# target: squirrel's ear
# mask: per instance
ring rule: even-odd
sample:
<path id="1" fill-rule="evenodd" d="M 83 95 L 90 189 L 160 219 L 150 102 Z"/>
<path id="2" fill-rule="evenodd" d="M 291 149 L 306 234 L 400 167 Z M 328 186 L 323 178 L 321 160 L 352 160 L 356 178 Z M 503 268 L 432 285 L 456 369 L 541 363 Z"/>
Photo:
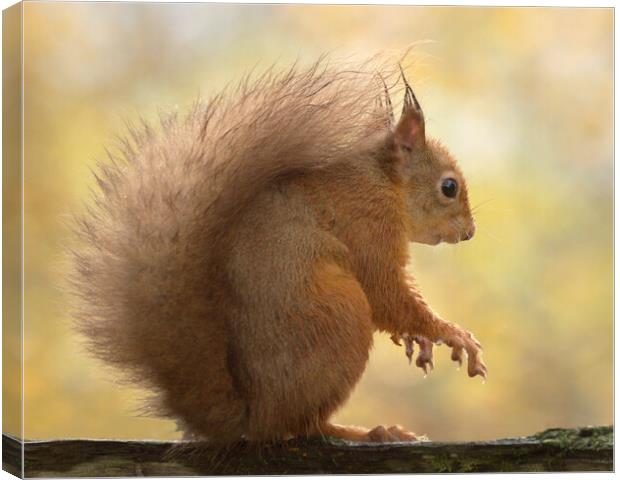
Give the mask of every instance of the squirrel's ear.
<path id="1" fill-rule="evenodd" d="M 425 128 L 423 115 L 421 113 L 411 112 L 403 112 L 403 113 L 395 129 L 394 134 L 395 142 L 402 148 L 408 151 L 413 151 L 422 149 L 425 145 Z"/>
<path id="2" fill-rule="evenodd" d="M 423 148 L 425 145 L 425 125 L 423 112 L 410 86 L 405 79 L 406 92 L 405 95 L 403 111 L 398 123 L 396 126 L 394 133 L 395 142 L 400 146 L 406 150 L 411 151 Z"/>

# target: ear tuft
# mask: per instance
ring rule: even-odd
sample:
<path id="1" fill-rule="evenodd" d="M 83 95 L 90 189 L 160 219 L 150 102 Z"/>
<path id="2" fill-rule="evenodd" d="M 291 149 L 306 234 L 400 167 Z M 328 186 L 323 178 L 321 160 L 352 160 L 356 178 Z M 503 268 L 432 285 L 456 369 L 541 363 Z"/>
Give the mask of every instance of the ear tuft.
<path id="1" fill-rule="evenodd" d="M 405 77 L 402 67 L 399 65 L 401 71 L 401 75 L 405 84 L 405 96 L 403 104 L 403 111 L 395 130 L 394 134 L 396 143 L 405 149 L 411 151 L 425 147 L 425 126 L 424 115 L 417 99 L 411 87 Z"/>

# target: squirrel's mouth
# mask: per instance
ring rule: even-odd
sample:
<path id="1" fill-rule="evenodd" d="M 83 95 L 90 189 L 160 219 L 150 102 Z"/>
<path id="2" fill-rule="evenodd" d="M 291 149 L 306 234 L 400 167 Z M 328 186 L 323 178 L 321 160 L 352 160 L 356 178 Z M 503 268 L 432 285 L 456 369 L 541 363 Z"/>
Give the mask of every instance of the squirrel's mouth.
<path id="1" fill-rule="evenodd" d="M 419 242 L 429 245 L 434 246 L 440 244 L 443 240 L 444 242 L 443 237 L 439 234 L 433 234 L 435 235 L 431 235 L 425 240 L 427 241 Z"/>
<path id="2" fill-rule="evenodd" d="M 441 243 L 455 244 L 468 239 L 468 238 L 460 234 L 446 234 L 436 233 L 434 234 L 429 234 L 422 238 L 418 238 L 412 241 L 432 246 L 435 246 Z"/>
<path id="3" fill-rule="evenodd" d="M 433 242 L 429 242 L 430 245 L 436 245 L 442 243 L 455 244 L 460 242 L 465 239 L 460 236 L 462 235 L 446 235 L 444 236 L 440 234 L 436 234 Z"/>

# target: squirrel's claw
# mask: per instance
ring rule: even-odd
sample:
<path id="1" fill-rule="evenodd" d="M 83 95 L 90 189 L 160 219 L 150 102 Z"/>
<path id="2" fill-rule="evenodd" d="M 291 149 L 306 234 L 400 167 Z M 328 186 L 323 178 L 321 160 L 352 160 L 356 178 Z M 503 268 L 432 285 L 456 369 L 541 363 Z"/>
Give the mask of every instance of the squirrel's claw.
<path id="1" fill-rule="evenodd" d="M 487 368 L 482 359 L 482 347 L 481 345 L 470 332 L 467 332 L 467 340 L 465 345 L 468 355 L 468 375 L 473 378 L 477 375 L 481 376 L 485 381 L 487 377 Z"/>
<path id="2" fill-rule="evenodd" d="M 425 338 L 421 337 L 415 337 L 415 340 L 418 344 L 420 348 L 416 361 L 416 366 L 424 370 L 425 374 L 430 373 L 434 368 L 433 359 L 432 361 L 433 355 L 432 351 L 433 349 L 433 343 Z"/>
<path id="3" fill-rule="evenodd" d="M 414 351 L 414 344 L 413 346 L 414 339 L 408 334 L 403 334 L 401 338 L 402 338 L 405 344 L 405 348 L 407 359 L 408 357 L 409 364 L 411 364 Z"/>
<path id="4" fill-rule="evenodd" d="M 394 334 L 390 336 L 390 338 L 394 344 L 395 344 L 398 346 L 402 346 L 402 345 L 400 341 L 400 335 Z"/>
<path id="5" fill-rule="evenodd" d="M 468 356 L 468 374 L 470 377 L 474 377 L 477 375 L 481 376 L 485 381 L 487 377 L 487 368 L 482 359 L 482 354 L 479 350 L 475 355 Z"/>
<path id="6" fill-rule="evenodd" d="M 462 346 L 456 346 L 452 348 L 451 360 L 457 362 L 458 362 L 460 368 L 462 366 L 464 354 L 465 352 Z"/>

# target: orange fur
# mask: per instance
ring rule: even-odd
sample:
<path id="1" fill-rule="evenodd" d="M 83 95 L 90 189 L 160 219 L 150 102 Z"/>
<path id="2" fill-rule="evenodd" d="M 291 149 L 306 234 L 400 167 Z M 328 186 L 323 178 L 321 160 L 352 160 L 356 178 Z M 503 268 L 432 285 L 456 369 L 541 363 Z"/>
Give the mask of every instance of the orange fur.
<path id="1" fill-rule="evenodd" d="M 407 102 L 399 125 L 389 125 L 389 104 L 376 100 L 390 93 L 377 78 L 395 79 L 396 71 L 372 61 L 357 67 L 334 68 L 321 61 L 308 69 L 276 75 L 268 72 L 253 82 L 245 78 L 231 95 L 224 93 L 205 103 L 198 103 L 186 118 L 167 117 L 158 133 L 147 126 L 125 143 L 124 155 L 101 164 L 97 178 L 99 189 L 86 213 L 76 218 L 76 231 L 82 241 L 73 251 L 72 289 L 77 296 L 76 325 L 88 339 L 94 353 L 156 393 L 155 413 L 178 419 L 187 436 L 225 443 L 245 438 L 256 441 L 278 440 L 293 435 L 325 433 L 355 439 L 385 441 L 416 438 L 399 427 L 371 430 L 330 425 L 329 417 L 348 397 L 365 368 L 375 328 L 396 335 L 413 335 L 430 355 L 429 341 L 449 343 L 456 360 L 469 353 L 469 375 L 486 374 L 478 342 L 467 332 L 438 318 L 404 274 L 408 241 L 455 242 L 474 235 L 465 182 L 452 157 L 437 142 L 425 139 L 423 116 L 417 102 Z M 447 173 L 459 183 L 458 195 L 452 200 L 441 193 L 440 181 Z"/>

